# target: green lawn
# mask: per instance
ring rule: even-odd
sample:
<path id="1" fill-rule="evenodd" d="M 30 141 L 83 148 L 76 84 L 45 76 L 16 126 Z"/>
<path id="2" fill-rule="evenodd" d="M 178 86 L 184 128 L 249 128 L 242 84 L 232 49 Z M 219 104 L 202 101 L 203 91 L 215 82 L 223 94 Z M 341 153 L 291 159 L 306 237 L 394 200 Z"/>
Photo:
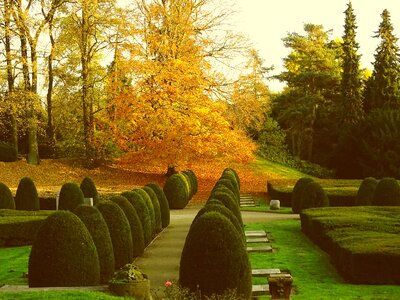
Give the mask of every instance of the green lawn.
<path id="1" fill-rule="evenodd" d="M 337 273 L 334 267 L 330 264 L 328 255 L 316 246 L 301 232 L 299 220 L 287 220 L 283 221 L 273 221 L 263 224 L 250 224 L 246 226 L 246 230 L 252 230 L 263 229 L 270 233 L 273 241 L 272 246 L 278 250 L 274 253 L 255 253 L 251 254 L 251 262 L 253 268 L 276 268 L 290 270 L 293 277 L 293 283 L 295 291 L 292 299 L 399 299 L 400 291 L 400 286 L 366 285 L 361 285 L 347 284 Z M 256 280 L 258 284 L 265 283 L 265 280 Z"/>
<path id="2" fill-rule="evenodd" d="M 311 177 L 311 176 L 291 168 L 272 162 L 260 157 L 257 157 L 256 161 L 249 164 L 254 168 L 254 172 L 259 173 L 264 173 L 266 172 L 278 174 L 279 178 L 290 179 L 298 179 L 302 177 Z"/>

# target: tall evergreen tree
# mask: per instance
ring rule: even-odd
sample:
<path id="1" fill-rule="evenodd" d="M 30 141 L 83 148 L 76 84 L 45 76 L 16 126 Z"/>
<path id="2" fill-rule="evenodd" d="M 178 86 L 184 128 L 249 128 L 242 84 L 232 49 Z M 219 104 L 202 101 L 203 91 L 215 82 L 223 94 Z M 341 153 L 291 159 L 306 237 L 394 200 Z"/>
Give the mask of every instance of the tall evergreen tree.
<path id="1" fill-rule="evenodd" d="M 341 81 L 341 99 L 340 112 L 341 124 L 348 125 L 352 125 L 362 118 L 363 113 L 362 86 L 363 85 L 360 67 L 360 56 L 357 52 L 360 47 L 356 41 L 356 17 L 354 13 L 351 1 L 349 1 L 345 14 L 345 19 L 343 41 L 342 47 L 343 51 L 342 62 L 343 73 Z"/>
<path id="2" fill-rule="evenodd" d="M 399 85 L 400 64 L 399 52 L 399 48 L 396 44 L 398 40 L 393 33 L 393 26 L 391 23 L 389 12 L 385 9 L 381 15 L 382 19 L 375 37 L 382 39 L 376 50 L 375 56 L 374 69 L 372 75 L 366 84 L 365 97 L 365 103 L 364 107 L 367 112 L 373 109 L 380 108 L 400 108 Z"/>

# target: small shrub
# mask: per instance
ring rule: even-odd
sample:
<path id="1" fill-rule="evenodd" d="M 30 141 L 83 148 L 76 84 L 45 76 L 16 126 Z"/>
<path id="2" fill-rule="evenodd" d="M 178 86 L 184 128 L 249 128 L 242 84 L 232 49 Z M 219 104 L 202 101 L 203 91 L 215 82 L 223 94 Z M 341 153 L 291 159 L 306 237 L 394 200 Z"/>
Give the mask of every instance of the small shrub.
<path id="1" fill-rule="evenodd" d="M 0 161 L 5 162 L 12 162 L 17 160 L 17 154 L 16 149 L 12 146 L 6 143 L 2 142 L 0 142 Z"/>
<path id="2" fill-rule="evenodd" d="M 223 172 L 223 176 L 225 174 L 233 174 L 236 179 L 236 181 L 238 185 L 238 186 L 240 190 L 240 179 L 237 173 L 234 169 L 230 168 L 226 168 Z"/>
<path id="3" fill-rule="evenodd" d="M 301 195 L 304 189 L 304 188 L 308 183 L 313 182 L 313 179 L 308 177 L 304 177 L 297 180 L 297 181 L 293 189 L 292 194 L 292 201 L 291 199 L 292 209 L 293 213 L 300 213 L 301 209 Z"/>
<path id="4" fill-rule="evenodd" d="M 184 175 L 186 174 L 181 173 L 177 173 L 176 175 L 181 178 L 181 179 L 185 186 L 186 190 L 187 197 L 188 201 L 190 200 L 192 196 L 191 191 L 191 184 L 189 179 Z"/>
<path id="5" fill-rule="evenodd" d="M 243 223 L 239 206 L 235 200 L 228 194 L 223 192 L 217 191 L 212 193 L 211 197 L 220 201 L 229 209 L 231 210 L 238 220 L 241 226 L 243 226 Z"/>
<path id="6" fill-rule="evenodd" d="M 114 196 L 109 199 L 112 201 L 119 205 L 119 206 L 124 212 L 129 222 L 132 236 L 133 246 L 133 258 L 140 256 L 144 253 L 144 247 L 145 249 L 143 231 L 141 222 L 137 213 L 135 209 L 131 203 L 125 197 L 121 196 Z"/>
<path id="7" fill-rule="evenodd" d="M 134 189 L 133 191 L 139 194 L 146 204 L 148 208 L 148 211 L 150 215 L 151 227 L 151 237 L 153 238 L 155 235 L 156 229 L 156 225 L 155 210 L 151 199 L 149 195 L 142 189 Z"/>
<path id="8" fill-rule="evenodd" d="M 82 181 L 80 185 L 80 187 L 82 191 L 85 198 L 93 198 L 93 205 L 96 205 L 98 202 L 99 198 L 97 189 L 93 181 L 90 177 L 85 177 Z"/>
<path id="9" fill-rule="evenodd" d="M 90 234 L 83 222 L 75 215 L 68 211 L 60 211 L 54 213 L 48 217 L 40 228 L 32 247 L 29 259 L 29 287 L 36 287 L 78 286 L 91 286 L 99 284 L 100 275 L 99 260 L 96 247 Z"/>
<path id="10" fill-rule="evenodd" d="M 230 179 L 224 178 L 223 177 L 218 180 L 217 185 L 224 185 L 230 189 L 235 195 L 235 200 L 238 202 L 236 203 L 240 203 L 240 192 L 239 190 L 236 182 Z"/>
<path id="11" fill-rule="evenodd" d="M 186 174 L 189 176 L 192 186 L 193 192 L 193 194 L 196 194 L 198 190 L 198 182 L 197 178 L 195 174 L 192 170 L 189 169 L 184 171 L 182 172 Z"/>
<path id="12" fill-rule="evenodd" d="M 214 187 L 211 193 L 211 197 L 216 191 L 221 192 L 229 194 L 230 197 L 235 200 L 238 205 L 240 206 L 240 199 L 237 199 L 237 198 L 234 192 L 229 188 L 227 186 L 223 184 L 219 184 L 217 183 Z"/>
<path id="13" fill-rule="evenodd" d="M 372 205 L 381 206 L 400 206 L 400 187 L 396 179 L 392 178 L 382 178 L 378 183 L 375 190 L 372 202 Z"/>
<path id="14" fill-rule="evenodd" d="M 128 191 L 127 192 L 123 192 L 121 195 L 128 199 L 128 201 L 132 204 L 136 211 L 138 215 L 140 221 L 142 225 L 143 234 L 144 238 L 144 245 L 146 246 L 151 242 L 152 238 L 152 232 L 150 215 L 149 210 L 145 201 L 138 192 Z"/>
<path id="15" fill-rule="evenodd" d="M 222 178 L 228 179 L 236 186 L 237 190 L 240 190 L 240 185 L 236 176 L 235 177 L 235 173 L 229 169 L 225 169 L 221 177 Z"/>
<path id="16" fill-rule="evenodd" d="M 110 233 L 108 229 L 107 225 L 101 213 L 96 207 L 83 204 L 77 207 L 73 212 L 78 216 L 85 225 L 91 235 L 92 238 L 97 250 L 99 260 L 100 272 L 100 283 L 107 283 L 111 277 L 115 269 L 115 262 L 113 248 Z"/>
<path id="17" fill-rule="evenodd" d="M 8 186 L 3 183 L 0 182 L 0 209 L 15 209 L 15 202 L 12 194 Z"/>
<path id="18" fill-rule="evenodd" d="M 181 256 L 179 276 L 179 281 L 182 286 L 194 292 L 198 290 L 205 296 L 210 296 L 214 294 L 222 295 L 228 290 L 236 289 L 239 295 L 245 299 L 250 299 L 252 287 L 251 276 L 251 268 L 247 253 L 242 238 L 232 223 L 223 214 L 216 212 L 207 212 L 198 218 L 193 222 L 186 239 Z"/>
<path id="19" fill-rule="evenodd" d="M 188 173 L 182 172 L 178 174 L 185 180 L 187 184 L 188 194 L 189 202 L 192 197 L 193 197 L 194 193 L 192 185 L 192 182 L 189 175 L 187 174 Z"/>
<path id="20" fill-rule="evenodd" d="M 130 225 L 122 209 L 115 203 L 111 201 L 107 200 L 106 201 L 102 201 L 97 204 L 97 208 L 101 213 L 106 223 L 109 230 L 112 242 L 114 254 L 115 264 L 115 269 L 119 269 L 126 264 L 132 262 L 133 258 L 133 247 L 132 236 L 131 232 Z"/>
<path id="21" fill-rule="evenodd" d="M 356 206 L 367 206 L 372 204 L 372 202 L 375 190 L 378 183 L 378 180 L 372 177 L 366 177 L 362 182 L 358 190 L 356 200 Z"/>
<path id="22" fill-rule="evenodd" d="M 325 192 L 319 183 L 315 182 L 309 182 L 304 188 L 304 189 L 301 195 L 301 201 L 300 199 L 301 204 L 300 211 L 303 209 L 311 208 L 316 207 L 328 207 L 329 205 L 329 200 Z"/>
<path id="23" fill-rule="evenodd" d="M 149 186 L 155 193 L 159 202 L 161 215 L 162 227 L 163 228 L 167 227 L 170 223 L 170 210 L 169 206 L 168 201 L 163 190 L 158 184 L 154 183 L 150 183 L 146 185 Z"/>
<path id="24" fill-rule="evenodd" d="M 68 210 L 72 211 L 79 205 L 84 203 L 84 196 L 81 190 L 77 184 L 75 183 L 65 183 L 62 187 L 60 192 L 58 209 L 61 210 Z"/>
<path id="25" fill-rule="evenodd" d="M 150 197 L 154 211 L 155 219 L 155 233 L 159 233 L 162 229 L 161 219 L 161 215 L 160 206 L 157 196 L 151 187 L 145 186 L 144 185 L 143 189 L 148 195 Z"/>
<path id="26" fill-rule="evenodd" d="M 188 202 L 188 197 L 186 185 L 184 181 L 182 179 L 178 174 L 174 174 L 167 179 L 164 186 L 163 190 L 165 194 L 169 204 L 170 209 L 181 209 L 185 208 Z"/>
<path id="27" fill-rule="evenodd" d="M 15 201 L 15 205 L 17 210 L 27 210 L 29 211 L 40 210 L 40 205 L 37 190 L 35 185 L 33 181 L 29 177 L 25 177 L 20 180 L 16 193 Z"/>

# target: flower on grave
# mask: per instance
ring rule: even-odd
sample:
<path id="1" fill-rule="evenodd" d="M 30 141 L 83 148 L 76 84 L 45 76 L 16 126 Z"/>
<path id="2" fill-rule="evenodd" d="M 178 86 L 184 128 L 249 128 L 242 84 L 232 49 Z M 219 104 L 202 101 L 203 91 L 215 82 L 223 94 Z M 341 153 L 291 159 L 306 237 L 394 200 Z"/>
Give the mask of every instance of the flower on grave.
<path id="1" fill-rule="evenodd" d="M 168 281 L 166 281 L 164 285 L 166 286 L 164 287 L 168 287 L 167 288 L 172 286 L 172 282 Z"/>

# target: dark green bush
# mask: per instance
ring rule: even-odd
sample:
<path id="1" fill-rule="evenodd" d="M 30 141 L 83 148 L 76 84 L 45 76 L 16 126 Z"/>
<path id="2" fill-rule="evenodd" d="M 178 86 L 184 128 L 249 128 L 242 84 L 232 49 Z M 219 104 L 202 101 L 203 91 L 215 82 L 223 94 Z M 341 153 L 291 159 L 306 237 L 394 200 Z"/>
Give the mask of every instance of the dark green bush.
<path id="1" fill-rule="evenodd" d="M 243 226 L 243 223 L 241 214 L 239 206 L 235 200 L 227 193 L 219 191 L 213 192 L 209 199 L 216 199 L 222 202 L 227 208 L 231 210 L 238 220 L 241 226 Z"/>
<path id="2" fill-rule="evenodd" d="M 17 160 L 17 153 L 15 149 L 15 148 L 8 144 L 3 142 L 0 142 L 0 161 L 5 162 L 12 162 Z"/>
<path id="3" fill-rule="evenodd" d="M 229 209 L 220 201 L 216 199 L 210 199 L 203 208 L 199 210 L 193 221 L 193 223 L 194 223 L 196 219 L 202 215 L 207 212 L 214 211 L 220 213 L 229 219 L 235 227 L 245 243 L 245 238 L 244 229 L 242 225 L 240 223 L 237 218 L 230 209 Z"/>
<path id="4" fill-rule="evenodd" d="M 305 177 L 298 179 L 293 189 L 292 194 L 291 200 L 292 208 L 293 213 L 300 213 L 301 209 L 301 205 L 302 193 L 305 187 L 308 183 L 313 182 L 313 179 L 308 177 Z"/>
<path id="5" fill-rule="evenodd" d="M 107 224 L 99 210 L 96 207 L 83 204 L 77 207 L 73 212 L 78 216 L 85 225 L 91 235 L 92 238 L 97 250 L 99 260 L 100 272 L 100 283 L 107 283 L 111 277 L 115 269 L 115 262 L 113 248 L 110 233 L 108 229 Z"/>
<path id="6" fill-rule="evenodd" d="M 235 199 L 239 205 L 240 201 L 240 192 L 237 185 L 233 180 L 225 178 L 221 177 L 216 184 L 217 185 L 224 185 L 230 189 L 234 194 L 235 195 Z"/>
<path id="7" fill-rule="evenodd" d="M 58 209 L 61 210 L 68 210 L 72 211 L 79 205 L 84 203 L 84 196 L 80 188 L 76 183 L 70 183 L 72 182 L 68 183 L 65 183 L 62 187 L 59 196 L 59 200 Z"/>
<path id="8" fill-rule="evenodd" d="M 167 179 L 164 186 L 163 190 L 165 194 L 169 204 L 170 209 L 181 209 L 185 208 L 189 200 L 188 197 L 186 184 L 178 174 L 174 174 Z"/>
<path id="9" fill-rule="evenodd" d="M 15 209 L 15 202 L 12 194 L 8 186 L 3 183 L 0 182 L 0 209 Z"/>
<path id="10" fill-rule="evenodd" d="M 31 178 L 27 177 L 25 177 L 20 180 L 16 193 L 15 201 L 15 205 L 17 210 L 30 210 L 28 211 L 40 210 L 40 205 L 37 190 L 35 185 Z"/>
<path id="11" fill-rule="evenodd" d="M 366 177 L 362 182 L 358 190 L 356 200 L 356 206 L 367 206 L 372 204 L 372 202 L 375 190 L 378 183 L 378 180 L 372 177 Z"/>
<path id="12" fill-rule="evenodd" d="M 156 225 L 155 210 L 151 199 L 149 195 L 142 189 L 134 189 L 133 192 L 138 193 L 147 205 L 149 214 L 150 214 L 151 228 L 151 235 L 152 239 L 155 235 L 156 233 Z"/>
<path id="13" fill-rule="evenodd" d="M 302 193 L 301 194 L 301 198 L 300 202 L 301 204 L 300 211 L 303 209 L 318 207 L 328 207 L 329 205 L 329 200 L 324 190 L 319 183 L 315 182 L 309 182 L 304 188 Z"/>
<path id="14" fill-rule="evenodd" d="M 135 209 L 131 203 L 123 196 L 114 196 L 109 199 L 119 205 L 119 206 L 124 212 L 129 222 L 132 236 L 133 246 L 133 258 L 143 255 L 145 246 L 144 243 L 144 238 L 142 225 L 138 215 Z"/>
<path id="15" fill-rule="evenodd" d="M 234 169 L 230 168 L 226 168 L 223 172 L 223 175 L 228 174 L 233 174 L 236 179 L 236 181 L 238 185 L 238 186 L 240 190 L 240 179 L 237 173 Z"/>
<path id="16" fill-rule="evenodd" d="M 250 262 L 242 238 L 230 220 L 220 213 L 216 212 L 207 212 L 198 218 L 193 222 L 186 239 L 182 253 L 180 263 L 179 282 L 183 287 L 188 288 L 194 292 L 198 290 L 205 296 L 210 296 L 213 294 L 217 294 L 221 295 L 228 290 L 236 289 L 239 295 L 245 299 L 250 299 L 252 287 Z"/>
<path id="17" fill-rule="evenodd" d="M 228 179 L 235 185 L 237 190 L 240 190 L 240 185 L 237 178 L 232 170 L 229 169 L 225 169 L 221 177 L 222 178 Z"/>
<path id="18" fill-rule="evenodd" d="M 195 174 L 192 170 L 189 169 L 182 172 L 183 173 L 187 174 L 189 176 L 193 191 L 193 195 L 197 193 L 198 189 L 198 182 L 197 178 Z"/>
<path id="19" fill-rule="evenodd" d="M 80 187 L 82 191 L 85 198 L 93 198 L 93 205 L 96 205 L 98 202 L 99 198 L 97 189 L 93 181 L 90 177 L 85 177 L 82 181 L 80 185 Z"/>
<path id="20" fill-rule="evenodd" d="M 381 206 L 400 206 L 400 187 L 396 179 L 392 178 L 382 178 L 378 183 L 375 190 L 372 201 L 372 205 Z"/>
<path id="21" fill-rule="evenodd" d="M 186 189 L 187 198 L 188 200 L 186 201 L 190 201 L 192 195 L 191 192 L 191 185 L 189 179 L 182 173 L 177 173 L 176 175 L 181 178 L 181 179 L 184 184 Z"/>
<path id="22" fill-rule="evenodd" d="M 212 191 L 211 192 L 211 198 L 213 194 L 218 191 L 219 192 L 223 192 L 229 194 L 230 197 L 235 200 L 238 205 L 240 206 L 240 199 L 237 199 L 237 198 L 234 192 L 229 188 L 225 185 L 223 184 L 219 184 L 217 183 L 214 187 Z"/>
<path id="23" fill-rule="evenodd" d="M 88 230 L 82 221 L 74 214 L 68 211 L 58 211 L 48 217 L 40 228 L 32 247 L 29 259 L 29 287 L 79 286 L 93 286 L 99 284 L 100 276 L 99 260 L 95 244 Z"/>
<path id="24" fill-rule="evenodd" d="M 157 196 L 151 187 L 145 186 L 144 185 L 143 189 L 148 195 L 150 197 L 154 211 L 155 219 L 155 232 L 156 234 L 160 232 L 162 230 L 161 217 L 160 205 L 158 200 Z"/>
<path id="25" fill-rule="evenodd" d="M 108 200 L 99 202 L 96 206 L 101 213 L 106 223 L 109 230 L 112 242 L 114 254 L 115 264 L 115 269 L 119 269 L 126 264 L 133 261 L 133 247 L 132 236 L 130 226 L 128 221 L 122 209 L 115 203 Z"/>
<path id="26" fill-rule="evenodd" d="M 170 223 L 170 210 L 168 201 L 162 188 L 156 183 L 150 183 L 146 185 L 149 186 L 155 193 L 159 202 L 160 210 L 161 214 L 162 228 L 163 228 L 167 227 Z"/>
<path id="27" fill-rule="evenodd" d="M 140 220 L 142 227 L 144 239 L 144 245 L 146 246 L 151 242 L 152 238 L 152 232 L 150 215 L 148 207 L 145 201 L 138 192 L 128 191 L 127 192 L 123 192 L 121 195 L 128 199 L 128 201 L 132 204 L 136 211 Z"/>
<path id="28" fill-rule="evenodd" d="M 194 193 L 192 185 L 192 182 L 189 175 L 187 173 L 183 172 L 179 173 L 179 175 L 185 180 L 187 184 L 188 194 L 189 202 L 192 197 L 193 197 Z"/>

